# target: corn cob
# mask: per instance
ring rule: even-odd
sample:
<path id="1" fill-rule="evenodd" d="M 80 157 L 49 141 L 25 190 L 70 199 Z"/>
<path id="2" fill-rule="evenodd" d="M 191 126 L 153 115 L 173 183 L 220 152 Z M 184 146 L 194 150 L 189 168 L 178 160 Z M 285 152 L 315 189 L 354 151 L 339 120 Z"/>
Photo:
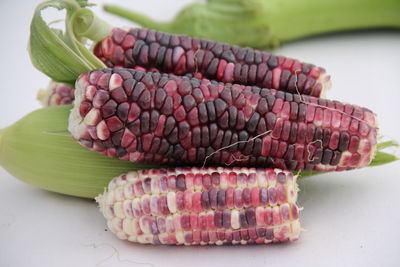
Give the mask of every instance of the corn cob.
<path id="1" fill-rule="evenodd" d="M 96 198 L 101 210 L 107 221 L 108 228 L 121 239 L 142 243 L 157 244 L 185 245 L 230 244 L 241 244 L 281 242 L 298 240 L 300 232 L 299 213 L 296 205 L 297 195 L 296 177 L 287 171 L 268 169 L 228 168 L 177 168 L 172 170 L 162 169 L 155 169 L 132 172 L 118 176 L 109 183 L 108 191 Z"/>
<path id="2" fill-rule="evenodd" d="M 276 89 L 296 93 L 295 83 L 297 80 L 299 93 L 319 97 L 330 84 L 330 78 L 326 75 L 325 70 L 314 65 L 301 62 L 297 60 L 280 56 L 275 56 L 267 52 L 220 43 L 179 35 L 173 35 L 144 28 L 140 29 L 134 28 L 127 31 L 118 28 L 114 28 L 111 35 L 98 43 L 94 49 L 94 54 L 98 57 L 109 67 L 126 67 L 146 71 L 157 71 L 180 75 L 191 73 L 194 77 L 212 79 L 228 83 L 237 83 L 247 85 L 256 85 L 262 87 Z"/>
<path id="3" fill-rule="evenodd" d="M 272 89 L 219 83 L 205 79 L 199 79 L 156 73 L 149 73 L 127 69 L 105 69 L 82 74 L 77 81 L 75 93 L 76 101 L 70 117 L 69 130 L 74 138 L 87 148 L 114 157 L 135 162 L 144 162 L 193 165 L 224 165 L 270 167 L 293 170 L 320 170 L 324 171 L 353 169 L 367 166 L 371 161 L 376 150 L 377 132 L 375 115 L 369 110 L 356 106 L 309 96 L 286 93 Z"/>
<path id="4" fill-rule="evenodd" d="M 51 81 L 46 89 L 40 89 L 38 93 L 37 98 L 41 103 L 44 107 L 49 106 L 63 105 L 67 105 L 72 103 L 74 99 L 74 88 L 64 84 Z"/>
<path id="5" fill-rule="evenodd" d="M 148 168 L 156 168 L 160 165 L 139 164 L 108 157 L 88 150 L 77 143 L 69 134 L 67 130 L 68 118 L 72 105 L 63 105 L 44 108 L 34 111 L 8 127 L 0 130 L 0 165 L 16 178 L 40 188 L 51 191 L 73 196 L 93 198 L 103 192 L 112 177 L 134 170 Z M 369 166 L 376 166 L 399 160 L 396 156 L 380 151 L 385 148 L 397 146 L 392 140 L 378 144 L 378 153 Z M 315 174 L 315 172 L 301 171 L 301 177 Z"/>

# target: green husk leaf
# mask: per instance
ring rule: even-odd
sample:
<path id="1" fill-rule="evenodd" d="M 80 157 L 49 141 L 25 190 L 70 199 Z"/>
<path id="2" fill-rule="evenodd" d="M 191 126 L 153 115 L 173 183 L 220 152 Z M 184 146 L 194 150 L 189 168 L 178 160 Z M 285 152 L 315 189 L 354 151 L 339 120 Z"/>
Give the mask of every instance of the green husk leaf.
<path id="1" fill-rule="evenodd" d="M 123 173 L 145 168 L 157 168 L 161 165 L 133 163 L 111 158 L 88 150 L 80 145 L 72 138 L 67 130 L 68 118 L 71 105 L 44 108 L 34 111 L 7 128 L 0 130 L 0 165 L 17 178 L 25 182 L 46 190 L 79 197 L 92 198 L 103 192 L 111 179 Z"/>
<path id="2" fill-rule="evenodd" d="M 97 41 L 108 35 L 111 31 L 111 27 L 106 23 L 95 16 L 89 9 L 83 8 L 74 0 L 51 0 L 38 5 L 35 11 L 31 24 L 31 28 L 28 49 L 33 65 L 39 70 L 55 81 L 73 85 L 78 76 L 82 73 L 106 67 L 86 46 L 86 42 L 87 38 Z M 46 23 L 42 17 L 42 11 L 50 7 L 55 8 L 59 10 L 66 9 L 65 30 L 63 34 L 58 30 L 50 28 L 49 23 Z M 81 5 L 86 6 L 88 5 L 86 1 L 78 1 Z"/>

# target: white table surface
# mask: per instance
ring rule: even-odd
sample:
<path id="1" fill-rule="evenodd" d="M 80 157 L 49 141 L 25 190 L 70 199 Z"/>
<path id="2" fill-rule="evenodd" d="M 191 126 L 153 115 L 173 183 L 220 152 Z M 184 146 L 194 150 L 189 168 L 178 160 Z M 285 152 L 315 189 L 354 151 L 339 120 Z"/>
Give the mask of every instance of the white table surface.
<path id="1" fill-rule="evenodd" d="M 302 226 L 306 229 L 297 242 L 279 245 L 259 246 L 187 247 L 147 246 L 133 244 L 119 240 L 106 230 L 105 221 L 93 201 L 60 195 L 35 188 L 16 179 L 0 167 L 0 266 L 159 266 L 351 266 L 400 266 L 400 211 L 399 207 L 400 163 L 385 166 L 318 176 L 301 181 L 299 203 L 304 209 L 301 213 Z M 285 45 L 275 53 L 301 59 L 325 67 L 332 76 L 333 86 L 326 97 L 366 106 L 379 114 L 381 134 L 400 140 L 399 112 L 400 108 L 400 32 L 390 31 L 370 31 L 361 33 L 348 33 L 312 38 Z M 0 67 L 0 128 L 6 127 L 29 112 L 40 107 L 35 98 L 38 89 L 47 85 L 48 79 L 31 66 L 26 49 L 29 25 L 37 1 L 8 1 L 0 1 L 0 31 L 2 35 L 0 45 L 2 63 Z M 108 1 L 132 6 L 136 5 L 135 9 L 162 19 L 168 19 L 185 4 L 192 1 L 124 1 L 108 0 Z M 118 27 L 129 23 L 104 14 L 97 8 L 98 13 Z"/>

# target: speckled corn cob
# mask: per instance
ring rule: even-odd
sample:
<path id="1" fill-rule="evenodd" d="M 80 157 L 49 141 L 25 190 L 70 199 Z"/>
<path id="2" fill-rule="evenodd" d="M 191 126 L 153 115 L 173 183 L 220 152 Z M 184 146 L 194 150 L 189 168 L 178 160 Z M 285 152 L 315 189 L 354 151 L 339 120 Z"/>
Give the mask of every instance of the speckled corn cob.
<path id="1" fill-rule="evenodd" d="M 135 68 L 139 70 L 157 71 L 181 75 L 192 73 L 194 77 L 212 79 L 228 83 L 237 83 L 247 85 L 254 85 L 266 88 L 271 88 L 295 93 L 296 72 L 298 83 L 298 90 L 303 94 L 319 97 L 330 85 L 330 78 L 325 74 L 325 70 L 314 65 L 301 62 L 297 60 L 280 56 L 275 56 L 267 52 L 225 44 L 207 40 L 203 40 L 180 35 L 175 35 L 159 32 L 153 30 L 134 28 L 127 31 L 115 27 L 112 32 L 112 36 L 106 38 L 97 44 L 94 50 L 95 55 L 101 59 L 108 67 L 122 67 Z"/>
<path id="2" fill-rule="evenodd" d="M 148 73 L 127 69 L 105 69 L 83 74 L 77 81 L 75 95 L 75 105 L 70 117 L 69 130 L 74 138 L 87 148 L 114 157 L 135 162 L 144 162 L 191 165 L 244 166 L 273 167 L 292 170 L 342 170 L 363 167 L 369 164 L 375 153 L 377 138 L 376 117 L 371 111 L 357 106 L 308 96 L 286 93 L 272 89 L 219 83 L 204 79 L 200 80 L 157 73 Z"/>
<path id="3" fill-rule="evenodd" d="M 74 88 L 72 88 L 64 84 L 51 81 L 46 89 L 41 89 L 38 93 L 37 98 L 41 103 L 44 106 L 50 106 L 65 105 L 70 104 L 73 102 L 74 98 Z"/>
<path id="4" fill-rule="evenodd" d="M 102 212 L 106 218 L 109 229 L 121 239 L 126 239 L 133 242 L 156 244 L 190 245 L 225 244 L 240 244 L 280 242 L 297 240 L 300 233 L 300 225 L 296 203 L 297 197 L 297 189 L 296 178 L 290 172 L 270 169 L 226 168 L 208 168 L 202 169 L 195 168 L 155 169 L 127 173 L 115 178 L 109 184 L 108 191 L 96 198 Z"/>

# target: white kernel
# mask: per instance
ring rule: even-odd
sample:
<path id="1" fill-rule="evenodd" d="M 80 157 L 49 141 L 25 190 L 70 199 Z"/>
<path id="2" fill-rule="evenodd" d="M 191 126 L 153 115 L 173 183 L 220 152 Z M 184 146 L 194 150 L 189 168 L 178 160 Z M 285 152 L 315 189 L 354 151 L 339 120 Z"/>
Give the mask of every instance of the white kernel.
<path id="1" fill-rule="evenodd" d="M 153 235 L 149 234 L 145 234 L 137 236 L 137 240 L 139 243 L 146 244 L 151 244 L 153 241 Z"/>
<path id="2" fill-rule="evenodd" d="M 131 236 L 137 234 L 134 231 L 134 227 L 132 225 L 132 220 L 130 219 L 124 219 L 123 222 L 123 230 L 126 234 Z"/>
<path id="3" fill-rule="evenodd" d="M 138 179 L 138 173 L 136 172 L 129 172 L 128 174 L 127 172 L 126 178 L 127 176 L 127 181 L 131 183 L 134 182 L 136 182 Z"/>
<path id="4" fill-rule="evenodd" d="M 234 209 L 233 211 L 232 209 L 231 216 L 231 225 L 232 229 L 239 229 L 240 227 L 239 215 L 239 211 Z"/>
<path id="5" fill-rule="evenodd" d="M 115 199 L 116 201 L 120 201 L 124 200 L 124 190 L 123 186 L 118 186 L 114 191 L 115 195 Z"/>
<path id="6" fill-rule="evenodd" d="M 122 86 L 123 81 L 122 77 L 118 74 L 115 73 L 111 75 L 109 82 L 109 90 L 111 91 L 117 88 Z"/>
<path id="7" fill-rule="evenodd" d="M 129 218 L 133 218 L 132 204 L 132 200 L 125 200 L 123 203 L 123 208 L 125 217 Z"/>
<path id="8" fill-rule="evenodd" d="M 176 204 L 176 197 L 175 192 L 168 192 L 167 197 L 167 204 L 168 208 L 171 213 L 176 213 L 177 209 Z"/>
<path id="9" fill-rule="evenodd" d="M 97 137 L 101 140 L 107 140 L 110 136 L 110 132 L 107 125 L 104 120 L 103 120 L 99 122 L 96 127 L 96 133 Z"/>
<path id="10" fill-rule="evenodd" d="M 122 202 L 116 202 L 114 205 L 114 212 L 117 217 L 122 219 L 126 217 L 125 216 L 123 209 Z"/>
<path id="11" fill-rule="evenodd" d="M 98 109 L 94 108 L 92 108 L 86 115 L 84 119 L 84 123 L 87 125 L 94 126 L 99 122 L 101 118 L 100 115 L 100 111 Z"/>
<path id="12" fill-rule="evenodd" d="M 185 243 L 184 232 L 182 231 L 177 231 L 175 235 L 176 237 L 176 239 L 179 244 L 183 244 Z"/>
<path id="13" fill-rule="evenodd" d="M 116 230 L 115 231 L 115 232 L 122 231 L 122 220 L 120 218 L 116 217 L 114 217 L 111 221 L 112 229 Z"/>

